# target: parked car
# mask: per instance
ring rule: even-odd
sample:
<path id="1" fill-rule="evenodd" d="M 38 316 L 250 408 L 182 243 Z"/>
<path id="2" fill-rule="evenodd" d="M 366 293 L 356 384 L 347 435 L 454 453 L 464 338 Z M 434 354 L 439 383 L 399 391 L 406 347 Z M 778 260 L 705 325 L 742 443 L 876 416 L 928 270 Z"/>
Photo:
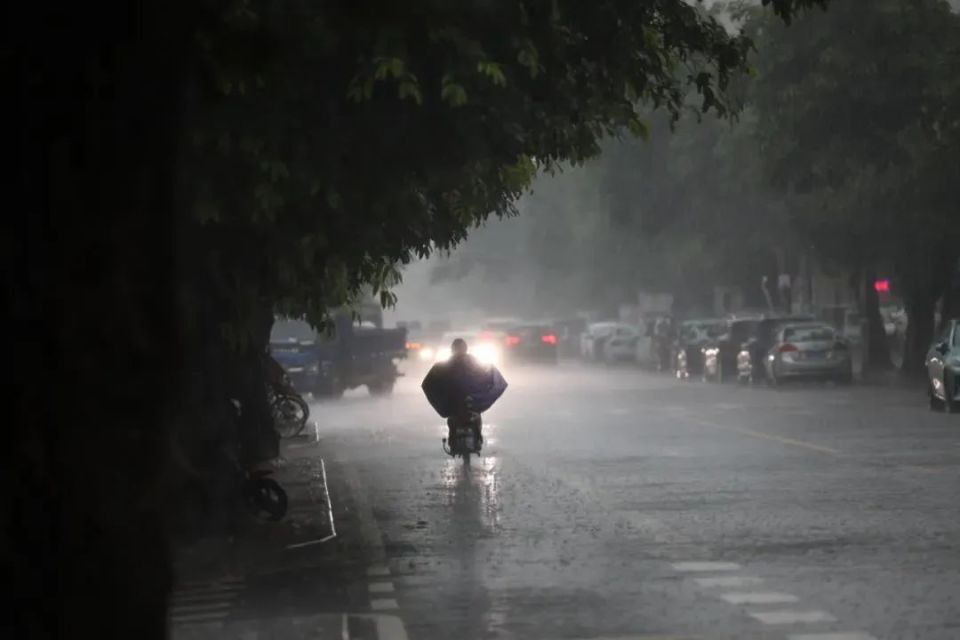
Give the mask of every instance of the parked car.
<path id="1" fill-rule="evenodd" d="M 757 327 L 756 334 L 741 345 L 737 358 L 737 366 L 738 382 L 749 383 L 768 380 L 767 375 L 766 360 L 770 351 L 775 344 L 782 328 L 788 324 L 811 322 L 817 322 L 812 315 L 792 315 L 790 316 L 780 316 L 764 317 Z"/>
<path id="2" fill-rule="evenodd" d="M 689 379 L 693 375 L 703 375 L 703 348 L 711 342 L 719 338 L 725 331 L 728 323 L 722 319 L 713 319 L 693 319 L 682 322 L 679 327 L 674 356 L 674 370 L 677 378 L 683 380 Z"/>
<path id="3" fill-rule="evenodd" d="M 925 361 L 928 378 L 928 393 L 931 410 L 942 409 L 949 413 L 960 413 L 960 319 L 953 319 L 947 323 L 945 330 L 939 335 L 930 348 Z"/>
<path id="4" fill-rule="evenodd" d="M 610 334 L 603 343 L 601 360 L 609 364 L 624 362 L 632 362 L 636 361 L 637 346 L 643 334 L 638 326 L 622 323 L 617 323 Z"/>
<path id="5" fill-rule="evenodd" d="M 590 361 L 599 361 L 603 359 L 603 347 L 607 339 L 612 335 L 619 323 L 611 321 L 599 322 L 589 324 L 583 334 L 581 335 L 580 354 L 583 359 Z"/>
<path id="6" fill-rule="evenodd" d="M 581 336 L 586 329 L 587 323 L 583 318 L 576 317 L 555 320 L 548 323 L 555 329 L 558 340 L 558 354 L 562 357 L 575 358 L 580 356 L 581 340 Z"/>
<path id="7" fill-rule="evenodd" d="M 538 323 L 530 323 L 517 326 L 507 333 L 505 338 L 506 354 L 507 358 L 516 361 L 533 361 L 551 363 L 556 363 L 558 359 L 558 349 L 559 341 L 557 333 L 550 324 Z"/>
<path id="8" fill-rule="evenodd" d="M 821 322 L 805 322 L 783 324 L 775 335 L 775 340 L 766 355 L 765 362 L 767 379 L 773 384 L 792 379 L 827 379 L 842 383 L 852 382 L 853 374 L 851 354 L 848 342 L 831 326 Z"/>
<path id="9" fill-rule="evenodd" d="M 702 378 L 706 381 L 724 382 L 728 377 L 737 371 L 737 360 L 742 345 L 755 336 L 763 317 L 738 317 L 727 322 L 726 329 L 720 336 L 704 345 L 702 349 L 703 367 Z"/>

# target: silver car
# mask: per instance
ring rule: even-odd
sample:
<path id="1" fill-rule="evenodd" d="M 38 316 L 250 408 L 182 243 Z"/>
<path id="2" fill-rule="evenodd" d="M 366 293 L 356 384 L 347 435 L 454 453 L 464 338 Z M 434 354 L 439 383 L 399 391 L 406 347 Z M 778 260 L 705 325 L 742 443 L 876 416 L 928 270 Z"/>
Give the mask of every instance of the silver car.
<path id="1" fill-rule="evenodd" d="M 949 413 L 960 413 L 960 320 L 955 319 L 948 322 L 946 328 L 934 342 L 927 354 L 926 361 L 926 366 L 928 377 L 928 392 L 931 409 L 937 410 L 941 408 Z"/>
<path id="2" fill-rule="evenodd" d="M 778 331 L 772 347 L 768 350 L 765 363 L 769 381 L 773 384 L 790 379 L 828 379 L 843 383 L 851 383 L 853 376 L 852 363 L 849 345 L 832 327 L 826 324 L 813 322 L 786 324 Z"/>

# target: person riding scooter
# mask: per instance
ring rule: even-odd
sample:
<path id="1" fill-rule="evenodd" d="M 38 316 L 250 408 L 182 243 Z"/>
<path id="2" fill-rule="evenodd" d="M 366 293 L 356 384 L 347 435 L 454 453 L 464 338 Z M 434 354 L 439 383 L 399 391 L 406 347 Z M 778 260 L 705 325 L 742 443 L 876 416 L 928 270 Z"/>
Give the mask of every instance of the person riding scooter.
<path id="1" fill-rule="evenodd" d="M 456 338 L 451 345 L 451 356 L 448 364 L 452 379 L 471 379 L 481 376 L 489 375 L 488 370 L 479 363 L 468 351 L 467 343 L 462 338 Z M 482 444 L 482 421 L 479 414 L 472 410 L 469 396 L 456 389 L 451 389 L 451 393 L 457 394 L 454 400 L 456 404 L 455 411 L 448 419 L 449 439 L 453 438 L 455 426 L 466 422 L 472 428 L 477 444 Z"/>

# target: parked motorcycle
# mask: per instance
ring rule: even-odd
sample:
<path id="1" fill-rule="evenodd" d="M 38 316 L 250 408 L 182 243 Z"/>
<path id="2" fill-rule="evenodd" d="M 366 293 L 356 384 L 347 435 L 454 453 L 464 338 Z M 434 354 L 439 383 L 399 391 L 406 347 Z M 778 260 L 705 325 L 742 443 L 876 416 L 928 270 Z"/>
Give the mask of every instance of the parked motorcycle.
<path id="1" fill-rule="evenodd" d="M 236 469 L 238 473 L 239 491 L 245 506 L 250 513 L 256 517 L 273 521 L 279 521 L 286 515 L 288 504 L 288 497 L 284 489 L 271 477 L 272 471 L 268 469 L 244 469 L 238 464 Z"/>
<path id="2" fill-rule="evenodd" d="M 288 504 L 288 496 L 279 483 L 271 477 L 273 470 L 268 467 L 246 466 L 241 462 L 240 445 L 227 446 L 225 451 L 233 470 L 235 495 L 241 501 L 248 512 L 255 517 L 278 522 L 286 515 Z M 239 420 L 242 408 L 238 400 L 231 401 L 234 412 L 234 419 Z"/>
<path id="3" fill-rule="evenodd" d="M 305 400 L 297 393 L 291 389 L 281 388 L 268 388 L 268 399 L 275 429 L 282 438 L 290 438 L 299 435 L 305 427 L 309 416 L 309 407 Z"/>

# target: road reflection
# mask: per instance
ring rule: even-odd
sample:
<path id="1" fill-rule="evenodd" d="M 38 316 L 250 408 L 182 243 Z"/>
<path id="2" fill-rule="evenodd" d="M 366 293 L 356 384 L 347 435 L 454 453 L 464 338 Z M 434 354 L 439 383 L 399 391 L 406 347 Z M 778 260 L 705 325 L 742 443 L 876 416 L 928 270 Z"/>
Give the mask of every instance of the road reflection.
<path id="1" fill-rule="evenodd" d="M 468 466 L 459 459 L 448 459 L 441 470 L 441 484 L 444 488 L 452 532 L 451 543 L 456 545 L 456 551 L 451 555 L 454 587 L 444 594 L 444 602 L 448 610 L 457 612 L 464 625 L 455 636 L 464 640 L 489 637 L 501 616 L 491 616 L 490 597 L 485 587 L 490 555 L 496 542 L 494 538 L 499 527 L 501 511 L 500 479 L 501 461 L 496 455 L 473 458 Z M 489 446 L 493 431 L 485 429 L 485 442 Z"/>

